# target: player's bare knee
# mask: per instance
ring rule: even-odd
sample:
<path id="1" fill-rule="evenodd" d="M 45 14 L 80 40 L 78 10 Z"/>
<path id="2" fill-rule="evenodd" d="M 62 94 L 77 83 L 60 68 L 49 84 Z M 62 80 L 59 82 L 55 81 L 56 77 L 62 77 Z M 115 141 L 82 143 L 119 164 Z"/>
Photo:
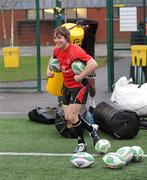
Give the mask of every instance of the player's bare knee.
<path id="1" fill-rule="evenodd" d="M 67 119 L 72 123 L 76 123 L 75 122 L 77 118 L 77 114 L 75 113 L 70 113 L 67 115 Z"/>
<path id="2" fill-rule="evenodd" d="M 67 121 L 68 119 L 68 115 L 66 113 L 65 118 Z"/>

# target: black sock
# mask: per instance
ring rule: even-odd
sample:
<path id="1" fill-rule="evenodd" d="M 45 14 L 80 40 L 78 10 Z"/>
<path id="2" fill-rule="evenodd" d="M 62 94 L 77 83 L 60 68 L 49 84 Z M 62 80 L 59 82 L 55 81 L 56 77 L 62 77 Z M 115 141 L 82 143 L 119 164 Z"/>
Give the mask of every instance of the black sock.
<path id="1" fill-rule="evenodd" d="M 77 134 L 78 138 L 78 144 L 82 143 L 86 144 L 85 143 L 83 132 L 83 129 L 81 121 L 76 122 L 78 123 L 72 124 Z"/>
<path id="2" fill-rule="evenodd" d="M 81 120 L 81 123 L 84 129 L 85 129 L 91 133 L 92 133 L 93 129 L 92 125 L 91 125 L 86 121 L 79 115 L 79 119 Z"/>

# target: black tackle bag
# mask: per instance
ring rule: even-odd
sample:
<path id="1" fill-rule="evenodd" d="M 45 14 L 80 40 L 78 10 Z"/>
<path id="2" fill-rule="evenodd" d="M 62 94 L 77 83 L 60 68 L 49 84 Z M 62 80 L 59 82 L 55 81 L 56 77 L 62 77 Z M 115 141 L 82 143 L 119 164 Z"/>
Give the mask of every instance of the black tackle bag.
<path id="1" fill-rule="evenodd" d="M 76 132 L 74 128 L 68 128 L 67 125 L 67 121 L 65 120 L 64 113 L 61 107 L 59 107 L 56 114 L 55 125 L 56 128 L 60 135 L 64 136 L 62 137 L 71 138 L 77 138 L 77 136 Z M 81 112 L 80 113 L 83 118 L 86 119 L 87 114 L 87 110 L 86 106 L 82 106 Z"/>
<path id="2" fill-rule="evenodd" d="M 56 112 L 57 111 L 56 108 L 52 108 L 48 107 L 42 108 L 38 107 L 34 109 L 28 113 L 28 116 L 31 121 L 37 122 L 45 124 L 55 124 Z"/>
<path id="3" fill-rule="evenodd" d="M 140 129 L 144 129 L 147 130 L 147 119 L 141 118 L 140 121 Z"/>
<path id="4" fill-rule="evenodd" d="M 116 138 L 123 139 L 129 139 L 133 138 L 138 134 L 139 130 L 139 118 L 135 112 L 123 109 L 115 103 L 109 101 L 107 102 L 102 102 L 96 106 L 96 107 L 94 110 L 94 115 L 95 123 L 99 125 L 100 129 L 110 134 L 115 136 Z"/>
<path id="5" fill-rule="evenodd" d="M 77 135 L 74 128 L 68 128 L 67 125 L 67 121 L 65 119 L 64 115 L 63 110 L 59 110 L 58 112 L 57 110 L 55 122 L 55 126 L 60 135 L 64 136 L 62 137 L 71 138 L 77 138 Z"/>

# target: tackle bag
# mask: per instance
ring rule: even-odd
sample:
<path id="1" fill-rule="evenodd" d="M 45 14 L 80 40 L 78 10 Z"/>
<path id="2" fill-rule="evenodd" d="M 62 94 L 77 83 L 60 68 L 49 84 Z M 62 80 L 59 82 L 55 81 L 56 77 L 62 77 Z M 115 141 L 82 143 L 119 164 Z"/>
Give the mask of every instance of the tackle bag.
<path id="1" fill-rule="evenodd" d="M 28 113 L 28 116 L 31 121 L 37 122 L 45 124 L 53 124 L 55 123 L 56 113 L 56 108 L 51 108 L 49 107 L 43 108 L 38 107 L 34 109 Z"/>
<path id="2" fill-rule="evenodd" d="M 142 129 L 147 130 L 147 119 L 141 118 L 140 121 L 140 129 Z"/>
<path id="3" fill-rule="evenodd" d="M 67 121 L 65 120 L 63 111 L 60 111 L 59 113 L 59 111 L 56 113 L 55 126 L 60 135 L 64 136 L 62 137 L 71 138 L 77 138 L 76 132 L 74 128 L 68 128 L 67 125 Z"/>
<path id="4" fill-rule="evenodd" d="M 72 127 L 69 128 L 70 123 L 69 125 L 68 123 L 64 116 L 64 112 L 63 112 L 62 108 L 59 107 L 56 114 L 55 125 L 56 128 L 59 134 L 64 137 L 69 138 L 77 138 L 77 135 L 75 129 Z M 81 113 L 80 113 L 83 118 L 86 119 L 87 111 L 86 107 L 84 106 L 82 106 Z"/>
<path id="5" fill-rule="evenodd" d="M 95 123 L 98 124 L 101 129 L 109 134 L 110 134 L 120 139 L 129 139 L 133 138 L 138 134 L 139 130 L 139 126 L 140 126 L 139 122 L 139 118 L 137 114 L 135 112 L 123 109 L 119 106 L 116 104 L 112 102 L 107 101 L 109 102 L 104 101 L 97 105 L 95 109 L 94 110 L 94 115 Z"/>

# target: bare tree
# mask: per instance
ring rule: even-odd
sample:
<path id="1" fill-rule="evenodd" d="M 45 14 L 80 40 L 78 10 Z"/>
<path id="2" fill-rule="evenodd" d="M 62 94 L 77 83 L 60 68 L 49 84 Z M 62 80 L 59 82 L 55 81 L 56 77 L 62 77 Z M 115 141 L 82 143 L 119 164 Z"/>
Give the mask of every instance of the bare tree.
<path id="1" fill-rule="evenodd" d="M 5 9 L 11 9 L 11 31 L 10 42 L 10 46 L 13 47 L 14 45 L 14 14 L 15 8 L 19 0 L 0 0 L 1 15 L 2 17 L 2 23 L 3 39 L 4 41 L 6 46 L 8 46 L 8 41 L 6 29 L 5 17 L 4 12 Z"/>
<path id="2" fill-rule="evenodd" d="M 12 9 L 11 10 L 11 32 L 10 45 L 12 48 L 14 45 L 14 14 L 15 8 L 19 0 L 10 0 L 12 1 L 11 4 Z"/>
<path id="3" fill-rule="evenodd" d="M 4 11 L 7 5 L 8 1 L 9 0 L 1 0 L 0 3 L 1 12 L 2 20 L 2 27 L 3 37 L 4 45 L 6 45 L 7 47 L 8 43 L 6 29 L 5 18 Z"/>

